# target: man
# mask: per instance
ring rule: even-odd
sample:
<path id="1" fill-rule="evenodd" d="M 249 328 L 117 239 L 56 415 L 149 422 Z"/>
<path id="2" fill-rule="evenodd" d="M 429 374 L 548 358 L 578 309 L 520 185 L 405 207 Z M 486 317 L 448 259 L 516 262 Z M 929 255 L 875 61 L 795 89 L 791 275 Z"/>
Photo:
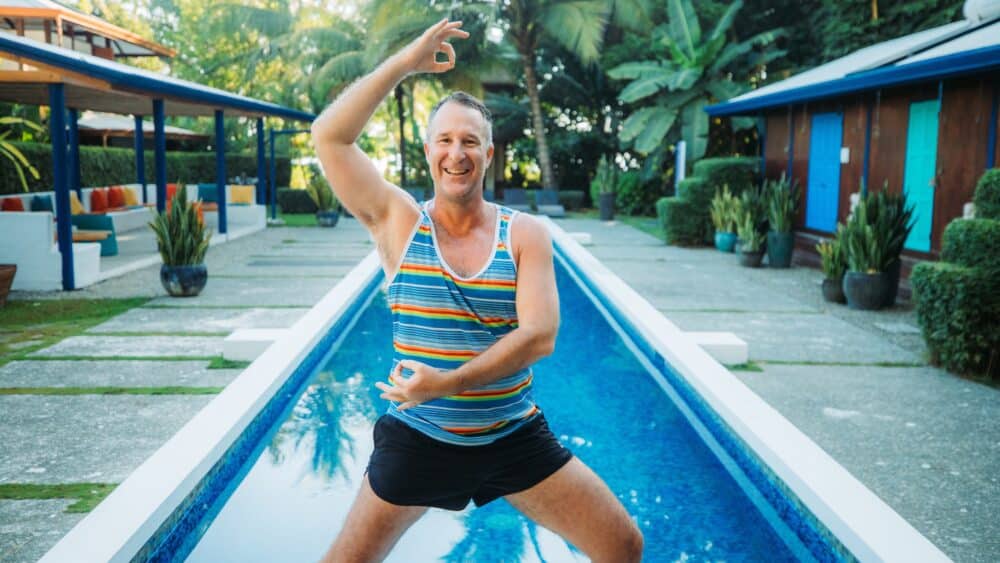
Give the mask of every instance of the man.
<path id="1" fill-rule="evenodd" d="M 502 496 L 530 519 L 558 534 L 598 562 L 640 561 L 643 538 L 628 513 L 602 480 L 556 441 L 531 398 L 531 364 L 552 352 L 558 328 L 558 303 L 550 239 L 544 226 L 531 217 L 490 204 L 483 199 L 483 177 L 494 153 L 489 113 L 480 101 L 460 92 L 447 97 L 432 112 L 424 147 L 434 184 L 434 199 L 422 206 L 401 189 L 385 181 L 355 142 L 377 107 L 403 78 L 419 72 L 441 73 L 455 67 L 455 52 L 447 40 L 468 37 L 459 23 L 442 20 L 350 88 L 322 113 L 312 126 L 315 147 L 328 180 L 341 201 L 373 235 L 389 285 L 388 300 L 393 315 L 395 362 L 388 383 L 375 383 L 392 406 L 375 424 L 375 447 L 361 488 L 343 527 L 323 561 L 378 561 L 385 557 L 402 534 L 431 506 L 460 511 L 472 500 L 479 506 Z M 443 53 L 448 59 L 438 63 L 436 54 Z"/>

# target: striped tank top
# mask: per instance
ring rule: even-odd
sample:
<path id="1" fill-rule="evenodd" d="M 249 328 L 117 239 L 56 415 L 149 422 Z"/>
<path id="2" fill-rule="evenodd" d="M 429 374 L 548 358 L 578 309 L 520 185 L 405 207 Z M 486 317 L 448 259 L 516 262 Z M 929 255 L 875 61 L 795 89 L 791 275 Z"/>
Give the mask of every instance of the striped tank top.
<path id="1" fill-rule="evenodd" d="M 432 221 L 425 203 L 404 254 L 398 271 L 388 286 L 387 297 L 393 320 L 393 370 L 399 361 L 406 359 L 417 361 L 441 370 L 453 370 L 482 352 L 518 326 L 515 303 L 516 269 L 510 247 L 510 225 L 516 212 L 498 205 L 492 256 L 480 272 L 468 278 L 461 277 L 449 267 L 439 252 Z M 387 413 L 428 436 L 447 443 L 470 446 L 488 444 L 512 432 L 539 412 L 532 399 L 532 370 L 526 368 L 485 386 L 467 390 L 458 395 L 435 399 L 403 411 L 397 410 L 398 404 L 392 401 Z M 402 377 L 409 377 L 412 372 L 404 367 Z"/>

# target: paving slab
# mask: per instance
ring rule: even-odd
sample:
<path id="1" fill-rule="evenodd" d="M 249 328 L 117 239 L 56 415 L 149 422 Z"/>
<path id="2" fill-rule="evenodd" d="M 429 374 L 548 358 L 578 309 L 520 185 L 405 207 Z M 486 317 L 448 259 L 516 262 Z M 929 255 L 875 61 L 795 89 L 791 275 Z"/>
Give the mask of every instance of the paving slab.
<path id="1" fill-rule="evenodd" d="M 627 244 L 664 247 L 664 242 L 642 231 L 637 230 L 626 224 L 618 221 L 606 222 L 595 221 L 590 219 L 563 218 L 556 221 L 565 231 L 583 231 L 591 233 L 594 245 L 615 244 L 623 245 Z"/>
<path id="2" fill-rule="evenodd" d="M 0 561 L 7 563 L 28 563 L 37 561 L 66 533 L 83 518 L 85 514 L 66 514 L 64 509 L 76 500 L 52 499 L 48 500 L 0 500 Z"/>
<path id="3" fill-rule="evenodd" d="M 0 397 L 0 433 L 5 437 L 0 443 L 0 482 L 39 483 L 120 482 L 164 443 L 215 396 L 209 395 L 139 396 L 133 395 L 86 395 L 76 396 L 10 395 Z"/>
<path id="4" fill-rule="evenodd" d="M 1000 425 L 1000 390 L 958 378 L 935 368 L 893 368 L 789 365 L 766 365 L 763 372 L 733 372 L 744 382 L 779 411 L 956 561 L 1000 561 L 1000 473 Z"/>
<path id="5" fill-rule="evenodd" d="M 146 361 L 78 361 L 46 360 L 42 361 L 18 360 L 0 367 L 0 387 L 166 387 L 170 386 L 195 387 L 225 387 L 241 373 L 241 369 L 207 369 L 208 361 L 174 361 L 168 362 Z"/>
<path id="6" fill-rule="evenodd" d="M 203 309 L 149 308 L 142 307 L 132 309 L 88 330 L 87 333 L 129 332 L 230 332 L 238 328 L 288 328 L 305 314 L 306 308 L 263 308 L 249 309 L 235 308 L 231 309 L 219 308 Z"/>
<path id="7" fill-rule="evenodd" d="M 260 280 L 245 278 L 211 278 L 211 273 L 206 287 L 197 297 L 177 298 L 162 296 L 151 300 L 152 304 L 176 307 L 198 307 L 207 305 L 238 306 L 312 306 L 317 302 L 339 281 L 332 277 L 328 279 L 306 278 L 293 278 L 277 280 Z"/>
<path id="8" fill-rule="evenodd" d="M 89 336 L 85 335 L 67 338 L 47 348 L 31 353 L 28 357 L 63 356 L 87 356 L 96 358 L 114 356 L 215 356 L 221 354 L 223 336 L 103 336 Z"/>
<path id="9" fill-rule="evenodd" d="M 797 313 L 778 314 L 760 313 L 726 313 L 672 312 L 666 311 L 665 316 L 685 331 L 731 331 L 749 344 L 750 360 L 762 361 L 841 362 L 864 363 L 889 362 L 923 362 L 917 355 L 880 338 L 875 333 L 852 325 L 829 314 Z"/>
<path id="10" fill-rule="evenodd" d="M 666 272 L 667 267 L 651 268 L 649 264 L 637 261 L 613 264 L 612 270 L 660 311 L 690 310 L 709 311 L 763 311 L 786 312 L 819 312 L 816 308 L 786 295 L 769 292 L 764 288 L 752 282 L 731 283 L 729 278 L 693 269 L 684 268 L 682 272 L 676 271 Z"/>

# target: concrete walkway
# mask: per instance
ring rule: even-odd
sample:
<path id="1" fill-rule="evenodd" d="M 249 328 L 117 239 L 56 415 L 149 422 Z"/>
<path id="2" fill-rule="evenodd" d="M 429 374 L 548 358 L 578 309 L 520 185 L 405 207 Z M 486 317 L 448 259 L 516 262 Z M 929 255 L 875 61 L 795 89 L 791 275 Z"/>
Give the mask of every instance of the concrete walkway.
<path id="1" fill-rule="evenodd" d="M 365 231 L 353 220 L 345 220 L 335 228 L 273 228 L 211 248 L 206 259 L 210 277 L 205 290 L 196 298 L 179 299 L 166 296 L 159 280 L 159 266 L 144 268 L 72 293 L 14 293 L 12 299 L 100 298 L 146 296 L 154 299 L 88 330 L 84 335 L 69 338 L 0 368 L 0 387 L 153 387 L 222 388 L 240 374 L 240 369 L 208 369 L 209 358 L 220 355 L 223 337 L 236 328 L 285 328 L 293 324 L 373 248 Z M 214 397 L 210 394 L 126 395 L 85 394 L 81 395 L 0 395 L 0 484 L 120 483 Z M 72 500 L 0 500 L 0 561 L 36 561 L 84 515 L 63 512 Z"/>
<path id="2" fill-rule="evenodd" d="M 590 250 L 684 330 L 730 330 L 749 342 L 751 359 L 764 370 L 734 372 L 956 561 L 1000 561 L 1000 485 L 996 467 L 1000 466 L 1000 391 L 958 378 L 924 364 L 924 346 L 911 310 L 902 308 L 867 314 L 824 303 L 819 294 L 820 273 L 812 269 L 754 270 L 738 267 L 735 257 L 711 250 L 671 248 L 630 226 L 580 219 L 559 220 L 564 229 L 592 233 Z M 239 370 L 208 369 L 204 357 L 218 355 L 220 338 L 235 328 L 289 327 L 373 247 L 356 221 L 346 220 L 334 229 L 274 228 L 209 250 L 210 282 L 201 296 L 193 299 L 166 298 L 158 280 L 158 267 L 143 269 L 70 294 L 18 295 L 14 298 L 155 297 L 152 301 L 16 363 L 0 367 L 0 387 L 39 387 L 157 386 L 222 387 L 238 375 Z M 212 395 L 13 395 L 0 397 L 0 483 L 119 483 L 211 399 Z M 0 561 L 35 561 L 83 516 L 63 513 L 69 500 L 0 501 Z M 126 359 L 132 356 L 178 356 L 170 361 Z"/>
<path id="3" fill-rule="evenodd" d="M 764 371 L 734 371 L 735 375 L 784 415 L 955 561 L 1000 562 L 1000 428 L 1000 390 L 954 376 L 925 363 L 926 350 L 911 306 L 899 306 L 881 312 L 863 312 L 824 302 L 820 294 L 821 272 L 812 269 L 760 270 L 739 267 L 736 257 L 710 249 L 689 249 L 665 246 L 660 240 L 623 224 L 580 219 L 557 220 L 565 230 L 591 233 L 593 244 L 587 248 L 684 331 L 731 331 L 749 343 L 750 359 Z"/>

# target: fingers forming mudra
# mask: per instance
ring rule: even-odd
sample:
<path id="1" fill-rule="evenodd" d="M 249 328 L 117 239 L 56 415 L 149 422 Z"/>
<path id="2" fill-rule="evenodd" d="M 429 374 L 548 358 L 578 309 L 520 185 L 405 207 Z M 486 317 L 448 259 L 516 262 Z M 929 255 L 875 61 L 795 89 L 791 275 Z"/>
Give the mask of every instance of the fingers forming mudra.
<path id="1" fill-rule="evenodd" d="M 462 22 L 444 19 L 429 28 L 406 48 L 406 53 L 414 72 L 443 73 L 455 67 L 456 57 L 454 47 L 447 41 L 455 38 L 464 39 L 469 37 L 469 33 L 460 29 Z M 437 55 L 440 51 L 446 56 L 446 61 L 437 61 Z"/>

